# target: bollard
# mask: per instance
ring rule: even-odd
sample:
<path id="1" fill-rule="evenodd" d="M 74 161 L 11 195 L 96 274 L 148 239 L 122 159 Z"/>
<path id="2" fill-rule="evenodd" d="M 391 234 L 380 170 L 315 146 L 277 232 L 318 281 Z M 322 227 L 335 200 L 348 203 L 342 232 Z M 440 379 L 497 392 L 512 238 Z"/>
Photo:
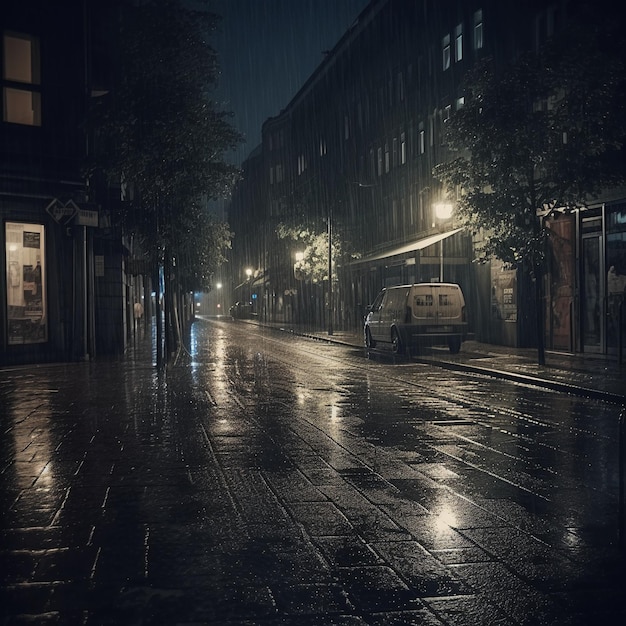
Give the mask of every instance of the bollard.
<path id="1" fill-rule="evenodd" d="M 622 407 L 619 418 L 619 430 L 618 443 L 619 447 L 618 456 L 619 486 L 619 517 L 618 521 L 619 543 L 621 551 L 624 551 L 626 544 L 625 529 L 626 523 L 625 514 L 626 516 L 625 505 L 625 482 L 624 471 L 625 453 L 624 449 L 625 443 L 626 413 L 626 407 Z"/>

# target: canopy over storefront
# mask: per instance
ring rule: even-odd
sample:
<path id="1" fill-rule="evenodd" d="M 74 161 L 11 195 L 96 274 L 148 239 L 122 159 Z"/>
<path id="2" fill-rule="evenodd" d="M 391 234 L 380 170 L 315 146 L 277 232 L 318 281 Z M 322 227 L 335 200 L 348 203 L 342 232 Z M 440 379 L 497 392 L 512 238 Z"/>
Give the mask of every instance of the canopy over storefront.
<path id="1" fill-rule="evenodd" d="M 429 247 L 460 232 L 464 228 L 459 228 L 442 233 L 438 233 L 398 247 L 355 260 L 350 264 L 354 265 L 377 261 L 421 250 Z"/>

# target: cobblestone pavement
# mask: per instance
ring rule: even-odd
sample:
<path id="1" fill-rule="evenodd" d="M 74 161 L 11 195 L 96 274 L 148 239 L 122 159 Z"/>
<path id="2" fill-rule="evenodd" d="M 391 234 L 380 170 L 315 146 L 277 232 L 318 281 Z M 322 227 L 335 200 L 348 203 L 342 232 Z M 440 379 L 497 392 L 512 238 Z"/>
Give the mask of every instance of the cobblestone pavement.
<path id="1" fill-rule="evenodd" d="M 0 615 L 2 624 L 466 625 L 471 614 L 476 624 L 578 624 L 574 617 L 568 623 L 536 591 L 537 584 L 551 590 L 556 597 L 571 590 L 559 589 L 536 545 L 524 545 L 524 534 L 510 527 L 485 525 L 475 542 L 449 527 L 435 534 L 427 523 L 430 496 L 447 476 L 434 474 L 430 478 L 387 456 L 372 444 L 354 443 L 357 452 L 331 445 L 325 433 L 304 422 L 294 432 L 289 414 L 273 422 L 269 431 L 259 421 L 266 412 L 286 401 L 278 395 L 273 405 L 255 404 L 254 414 L 242 402 L 245 384 L 270 384 L 255 374 L 253 383 L 234 357 L 227 365 L 218 358 L 199 369 L 187 365 L 156 371 L 148 343 L 141 340 L 125 360 L 0 369 L 2 446 L 0 451 Z M 625 616 L 618 595 L 624 569 L 615 549 L 595 556 L 606 564 L 602 581 L 581 586 L 581 598 L 601 592 L 605 609 L 598 614 L 603 623 L 618 623 Z M 468 342 L 456 365 L 466 365 L 470 360 L 488 368 L 506 367 L 525 375 L 566 372 L 565 365 L 537 368 L 526 354 L 508 354 Z M 616 364 L 594 360 L 593 371 L 578 362 L 568 365 L 570 374 L 558 374 L 563 384 L 577 382 L 607 395 L 623 392 L 622 370 Z M 481 534 L 490 533 L 499 550 L 520 550 L 527 578 L 512 577 L 497 553 L 488 555 L 479 547 Z M 507 587 L 509 606 L 483 602 L 495 581 Z M 362 459 L 381 464 L 397 481 L 393 485 L 367 470 Z M 420 497 L 399 496 L 398 485 L 420 486 Z M 332 340 L 358 346 L 354 335 L 337 333 Z M 427 449 L 414 452 L 426 459 Z"/>

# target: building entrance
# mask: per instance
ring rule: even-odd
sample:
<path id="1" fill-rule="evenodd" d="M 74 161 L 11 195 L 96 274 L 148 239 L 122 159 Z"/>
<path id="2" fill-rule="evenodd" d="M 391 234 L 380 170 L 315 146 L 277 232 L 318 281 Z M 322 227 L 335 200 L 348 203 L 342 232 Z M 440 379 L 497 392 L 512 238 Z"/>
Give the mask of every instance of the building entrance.
<path id="1" fill-rule="evenodd" d="M 605 343 L 605 307 L 604 254 L 602 234 L 590 233 L 583 235 L 582 244 L 582 257 L 581 278 L 582 288 L 581 295 L 582 347 L 584 352 L 603 352 Z M 601 223 L 601 219 L 596 220 Z"/>

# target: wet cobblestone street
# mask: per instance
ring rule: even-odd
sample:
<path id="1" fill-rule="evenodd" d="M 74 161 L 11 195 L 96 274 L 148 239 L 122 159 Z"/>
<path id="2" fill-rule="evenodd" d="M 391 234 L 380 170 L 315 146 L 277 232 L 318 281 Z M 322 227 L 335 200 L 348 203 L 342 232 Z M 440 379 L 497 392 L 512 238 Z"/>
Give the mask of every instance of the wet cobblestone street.
<path id="1" fill-rule="evenodd" d="M 0 506 L 1 612 L 3 624 L 304 624 L 373 625 L 562 624 L 619 623 L 626 615 L 622 602 L 624 575 L 617 534 L 616 407 L 605 403 L 443 371 L 425 365 L 373 363 L 346 347 L 321 344 L 301 337 L 276 337 L 245 325 L 204 322 L 195 326 L 191 354 L 162 372 L 153 367 L 144 343 L 124 360 L 0 370 L 3 438 L 0 459 Z"/>

